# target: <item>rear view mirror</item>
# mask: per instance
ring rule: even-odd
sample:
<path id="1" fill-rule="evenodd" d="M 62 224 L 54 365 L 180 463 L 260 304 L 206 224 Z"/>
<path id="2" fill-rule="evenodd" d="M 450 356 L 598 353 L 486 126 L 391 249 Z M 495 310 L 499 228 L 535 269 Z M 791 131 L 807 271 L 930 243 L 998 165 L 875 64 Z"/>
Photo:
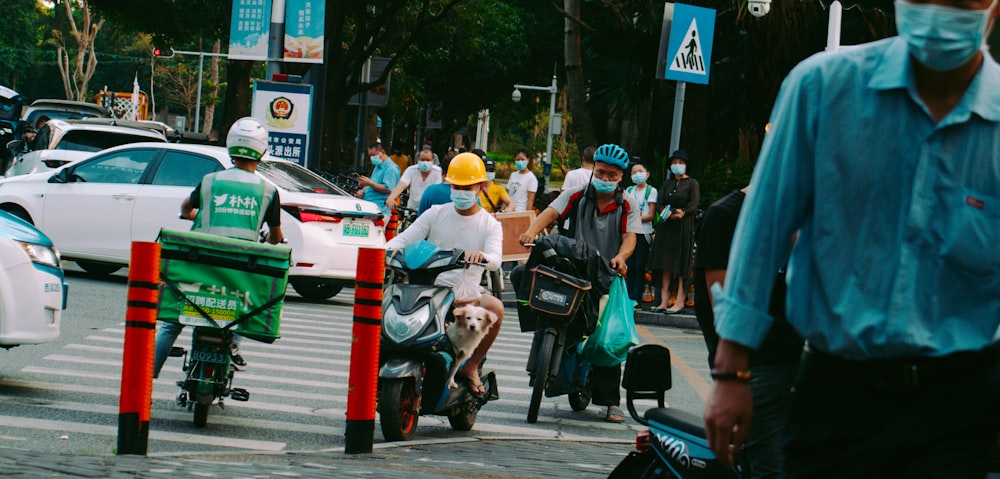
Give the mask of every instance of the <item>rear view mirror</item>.
<path id="1" fill-rule="evenodd" d="M 26 146 L 28 145 L 22 140 L 13 140 L 8 142 L 6 146 L 7 150 L 11 152 L 12 154 L 16 154 L 23 153 L 27 151 Z"/>
<path id="2" fill-rule="evenodd" d="M 70 182 L 69 168 L 65 168 L 60 170 L 55 174 L 49 178 L 48 183 L 66 183 Z"/>

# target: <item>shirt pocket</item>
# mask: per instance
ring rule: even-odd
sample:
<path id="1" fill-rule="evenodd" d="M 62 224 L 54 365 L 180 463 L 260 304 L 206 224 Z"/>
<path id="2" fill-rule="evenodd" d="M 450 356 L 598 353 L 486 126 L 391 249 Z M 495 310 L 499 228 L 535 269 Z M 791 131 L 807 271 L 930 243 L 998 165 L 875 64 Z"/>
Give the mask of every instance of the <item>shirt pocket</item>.
<path id="1" fill-rule="evenodd" d="M 944 223 L 940 253 L 942 257 L 948 264 L 956 269 L 955 273 L 980 276 L 982 280 L 995 279 L 1000 275 L 1000 198 L 988 195 L 966 188 L 949 188 L 941 197 L 947 219 Z"/>

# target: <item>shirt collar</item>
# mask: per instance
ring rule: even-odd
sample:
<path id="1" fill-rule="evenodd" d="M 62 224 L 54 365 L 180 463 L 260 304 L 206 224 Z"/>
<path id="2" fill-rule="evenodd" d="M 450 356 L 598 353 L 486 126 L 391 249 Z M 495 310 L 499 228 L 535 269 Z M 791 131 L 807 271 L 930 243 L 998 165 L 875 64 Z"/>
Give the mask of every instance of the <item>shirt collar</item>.
<path id="1" fill-rule="evenodd" d="M 1000 67 L 987 50 L 983 49 L 984 61 L 959 104 L 955 106 L 955 111 L 965 110 L 976 114 L 989 121 L 1000 122 L 1000 95 L 996 94 L 1000 81 Z M 878 61 L 868 87 L 877 90 L 887 90 L 900 88 L 907 89 L 915 95 L 916 89 L 914 81 L 912 62 L 906 41 L 899 37 L 888 38 L 889 44 L 882 52 L 882 56 Z"/>

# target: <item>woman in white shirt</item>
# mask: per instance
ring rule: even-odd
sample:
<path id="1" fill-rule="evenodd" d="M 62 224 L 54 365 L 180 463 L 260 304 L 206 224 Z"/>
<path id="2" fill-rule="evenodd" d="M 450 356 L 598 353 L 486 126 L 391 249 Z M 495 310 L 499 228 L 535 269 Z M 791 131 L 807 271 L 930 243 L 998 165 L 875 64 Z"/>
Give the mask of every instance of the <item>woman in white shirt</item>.
<path id="1" fill-rule="evenodd" d="M 506 211 L 512 211 L 516 212 L 527 211 L 532 208 L 538 187 L 538 181 L 534 174 L 530 169 L 530 163 L 527 150 L 520 149 L 515 152 L 515 167 L 517 171 L 511 174 L 506 185 L 511 202 Z"/>
<path id="2" fill-rule="evenodd" d="M 649 172 L 643 165 L 636 163 L 631 170 L 631 178 L 634 185 L 627 188 L 625 193 L 634 197 L 639 205 L 639 210 L 641 218 L 642 234 L 636 235 L 637 242 L 634 253 L 627 262 L 627 285 L 630 298 L 638 303 L 641 302 L 643 291 L 646 264 L 652 239 L 653 225 L 657 201 L 657 189 L 648 184 Z M 637 304 L 636 309 L 640 309 Z"/>

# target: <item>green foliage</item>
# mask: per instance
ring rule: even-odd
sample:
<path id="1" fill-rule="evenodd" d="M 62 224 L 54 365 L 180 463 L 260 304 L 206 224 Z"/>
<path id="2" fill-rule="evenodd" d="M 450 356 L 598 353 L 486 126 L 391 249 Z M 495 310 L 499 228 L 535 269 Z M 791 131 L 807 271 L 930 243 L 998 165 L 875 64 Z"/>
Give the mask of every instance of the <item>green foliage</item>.
<path id="1" fill-rule="evenodd" d="M 34 63 L 42 37 L 44 29 L 44 14 L 41 8 L 41 4 L 36 0 L 5 0 L 4 5 L 4 32 L 0 39 L 0 83 L 17 89 L 22 81 L 30 82 L 30 79 L 22 79 L 21 74 L 26 71 L 26 68 Z"/>

